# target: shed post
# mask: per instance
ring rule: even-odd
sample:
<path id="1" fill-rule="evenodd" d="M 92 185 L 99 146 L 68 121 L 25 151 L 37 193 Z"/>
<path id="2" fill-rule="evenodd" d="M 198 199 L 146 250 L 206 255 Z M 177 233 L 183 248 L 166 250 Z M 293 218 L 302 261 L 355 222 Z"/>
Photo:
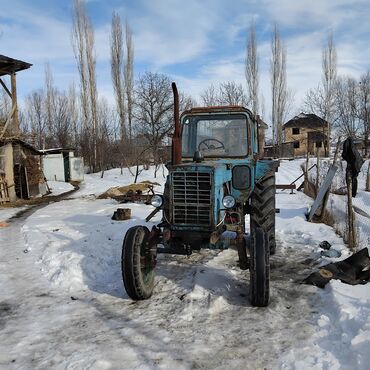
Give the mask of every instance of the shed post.
<path id="1" fill-rule="evenodd" d="M 5 145 L 4 156 L 5 154 L 5 179 L 7 183 L 10 201 L 12 202 L 16 200 L 17 199 L 15 190 L 14 177 L 14 169 L 13 152 L 13 148 L 12 143 L 9 143 Z"/>
<path id="2" fill-rule="evenodd" d="M 12 73 L 11 76 L 11 95 L 12 99 L 13 119 L 13 129 L 16 136 L 18 136 L 20 132 L 19 125 L 18 109 L 17 104 L 17 96 L 16 77 L 16 73 Z"/>

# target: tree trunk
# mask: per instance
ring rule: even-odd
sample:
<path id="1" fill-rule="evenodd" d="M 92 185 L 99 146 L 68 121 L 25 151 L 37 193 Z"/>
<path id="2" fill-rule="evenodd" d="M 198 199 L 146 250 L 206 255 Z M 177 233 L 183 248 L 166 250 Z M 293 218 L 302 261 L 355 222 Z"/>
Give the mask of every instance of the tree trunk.
<path id="1" fill-rule="evenodd" d="M 136 183 L 139 175 L 140 173 L 139 168 L 139 164 L 137 164 L 136 167 L 136 171 L 135 176 L 134 183 Z"/>

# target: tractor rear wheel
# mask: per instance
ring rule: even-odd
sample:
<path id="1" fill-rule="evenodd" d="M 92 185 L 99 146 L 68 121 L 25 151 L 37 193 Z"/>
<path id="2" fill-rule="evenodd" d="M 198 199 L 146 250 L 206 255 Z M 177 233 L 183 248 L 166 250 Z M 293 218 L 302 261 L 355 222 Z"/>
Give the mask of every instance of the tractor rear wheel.
<path id="1" fill-rule="evenodd" d="M 267 233 L 269 249 L 272 256 L 276 251 L 275 228 L 275 176 L 274 172 L 270 172 L 259 181 L 255 186 L 251 201 L 250 224 L 250 232 L 252 233 L 254 228 L 260 227 Z"/>
<path id="2" fill-rule="evenodd" d="M 153 256 L 150 251 L 148 245 L 148 241 L 149 231 L 147 227 L 141 226 L 136 226 L 129 229 L 126 234 L 123 242 L 121 264 L 123 281 L 127 294 L 134 300 L 141 300 L 149 298 L 152 294 L 154 286 L 154 270 L 155 262 Z"/>
<path id="3" fill-rule="evenodd" d="M 254 229 L 251 236 L 250 251 L 250 301 L 253 306 L 263 307 L 268 305 L 269 301 L 269 288 L 270 272 L 269 257 L 270 253 L 268 247 L 267 238 L 267 234 L 263 229 L 258 227 L 259 228 Z"/>

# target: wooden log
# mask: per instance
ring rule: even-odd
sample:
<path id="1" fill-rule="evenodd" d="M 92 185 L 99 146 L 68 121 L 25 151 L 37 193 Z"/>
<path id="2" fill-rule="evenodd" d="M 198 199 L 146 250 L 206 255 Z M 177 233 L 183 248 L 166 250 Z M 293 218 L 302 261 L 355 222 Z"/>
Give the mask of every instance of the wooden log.
<path id="1" fill-rule="evenodd" d="M 276 190 L 280 189 L 281 190 L 289 189 L 291 190 L 290 194 L 294 194 L 294 190 L 296 189 L 296 184 L 276 184 L 275 186 Z"/>
<path id="2" fill-rule="evenodd" d="M 118 208 L 114 213 L 112 217 L 112 220 L 116 220 L 120 221 L 123 220 L 127 220 L 131 218 L 131 209 L 127 208 Z"/>
<path id="3" fill-rule="evenodd" d="M 277 184 L 275 185 L 276 189 L 286 190 L 284 189 L 296 189 L 296 184 Z"/>

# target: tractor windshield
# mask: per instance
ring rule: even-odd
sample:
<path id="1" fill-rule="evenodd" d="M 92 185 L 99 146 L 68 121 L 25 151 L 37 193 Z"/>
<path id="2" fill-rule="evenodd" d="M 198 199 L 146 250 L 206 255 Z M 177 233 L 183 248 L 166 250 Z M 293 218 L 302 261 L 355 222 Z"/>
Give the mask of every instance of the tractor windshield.
<path id="1" fill-rule="evenodd" d="M 243 157 L 248 155 L 247 124 L 247 119 L 245 115 L 241 114 L 235 114 L 231 115 L 197 116 L 185 117 L 182 132 L 182 152 L 183 157 L 192 157 L 196 151 L 200 151 L 203 157 Z"/>

